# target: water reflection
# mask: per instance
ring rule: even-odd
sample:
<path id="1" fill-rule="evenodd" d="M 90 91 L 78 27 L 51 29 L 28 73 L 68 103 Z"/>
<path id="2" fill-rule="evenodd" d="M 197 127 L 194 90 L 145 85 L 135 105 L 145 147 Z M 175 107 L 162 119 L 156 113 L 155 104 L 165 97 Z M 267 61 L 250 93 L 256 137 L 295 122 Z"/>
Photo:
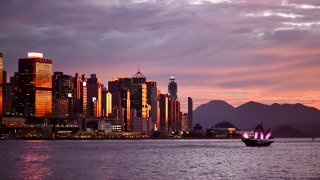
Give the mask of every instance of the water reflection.
<path id="1" fill-rule="evenodd" d="M 17 165 L 19 168 L 18 175 L 17 173 L 17 178 L 21 179 L 42 179 L 50 177 L 52 174 L 52 170 L 48 162 L 49 158 L 50 158 L 48 142 L 44 141 L 26 141 L 27 143 L 26 147 L 30 147 L 23 151 L 22 153 L 18 159 L 17 160 Z"/>

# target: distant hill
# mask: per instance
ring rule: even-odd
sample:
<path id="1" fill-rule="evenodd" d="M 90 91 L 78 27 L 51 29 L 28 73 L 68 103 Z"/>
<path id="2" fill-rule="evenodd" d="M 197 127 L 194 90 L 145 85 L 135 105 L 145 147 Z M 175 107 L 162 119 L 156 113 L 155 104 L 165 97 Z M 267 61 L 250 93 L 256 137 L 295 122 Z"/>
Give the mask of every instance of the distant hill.
<path id="1" fill-rule="evenodd" d="M 209 127 L 215 124 L 222 122 L 227 121 L 233 124 L 237 127 L 243 130 L 252 130 L 258 123 L 263 122 L 265 129 L 270 128 L 273 130 L 281 126 L 290 126 L 302 132 L 313 135 L 313 136 L 320 137 L 320 112 L 318 109 L 300 104 L 276 104 L 268 105 L 256 102 L 251 101 L 241 105 L 236 108 L 224 101 L 218 100 L 214 100 L 202 105 L 194 110 L 194 123 L 199 123 L 205 128 Z"/>
<path id="2" fill-rule="evenodd" d="M 273 131 L 272 135 L 274 136 L 272 137 L 279 138 L 310 138 L 313 136 L 308 134 L 307 134 L 300 131 L 296 129 L 289 126 L 281 126 L 279 127 Z"/>

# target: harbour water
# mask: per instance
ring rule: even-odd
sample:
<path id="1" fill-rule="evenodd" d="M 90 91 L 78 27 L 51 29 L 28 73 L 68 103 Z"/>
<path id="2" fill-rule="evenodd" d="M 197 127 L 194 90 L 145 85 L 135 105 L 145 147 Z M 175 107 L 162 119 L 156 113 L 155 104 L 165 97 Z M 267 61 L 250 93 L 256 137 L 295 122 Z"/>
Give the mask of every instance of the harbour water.
<path id="1" fill-rule="evenodd" d="M 63 140 L 50 141 L 36 140 L 29 141 L 19 140 L 8 140 L 0 141 L 0 179 L 279 179 L 306 179 L 313 178 L 320 179 L 320 140 L 304 139 L 278 139 L 269 147 L 247 147 L 239 140 L 79 140 L 75 141 Z"/>

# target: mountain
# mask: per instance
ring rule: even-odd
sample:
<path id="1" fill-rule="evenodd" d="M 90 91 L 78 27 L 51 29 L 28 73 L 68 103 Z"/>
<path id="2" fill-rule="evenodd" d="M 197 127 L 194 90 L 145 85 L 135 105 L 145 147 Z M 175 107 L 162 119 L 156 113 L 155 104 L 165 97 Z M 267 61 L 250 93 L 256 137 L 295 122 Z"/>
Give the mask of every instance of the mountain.
<path id="1" fill-rule="evenodd" d="M 258 123 L 263 122 L 265 129 L 269 128 L 274 129 L 281 126 L 285 125 L 290 126 L 296 129 L 305 133 L 310 134 L 317 137 L 320 137 L 320 112 L 318 109 L 300 104 L 276 104 L 268 105 L 256 102 L 251 101 L 241 105 L 236 108 L 224 101 L 218 100 L 214 100 L 200 106 L 194 110 L 194 122 L 201 124 L 205 128 L 209 127 L 220 122 L 228 121 L 233 124 L 237 127 L 243 130 L 252 130 Z"/>
<path id="2" fill-rule="evenodd" d="M 273 137 L 278 138 L 311 138 L 312 136 L 303 132 L 300 131 L 292 127 L 288 126 L 281 126 L 279 127 L 273 131 L 273 134 L 272 132 Z"/>
<path id="3" fill-rule="evenodd" d="M 204 127 L 209 127 L 219 122 L 228 121 L 229 121 L 228 116 L 230 114 L 234 111 L 234 107 L 231 105 L 223 101 L 219 100 L 214 100 L 212 101 L 211 101 L 206 104 L 201 105 L 194 111 L 194 115 L 195 123 L 199 123 L 200 124 Z"/>

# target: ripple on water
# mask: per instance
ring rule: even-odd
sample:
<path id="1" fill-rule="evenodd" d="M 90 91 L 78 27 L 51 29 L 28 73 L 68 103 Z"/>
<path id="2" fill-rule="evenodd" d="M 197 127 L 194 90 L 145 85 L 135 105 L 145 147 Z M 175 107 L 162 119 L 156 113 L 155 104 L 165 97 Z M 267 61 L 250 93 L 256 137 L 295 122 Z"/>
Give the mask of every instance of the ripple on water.
<path id="1" fill-rule="evenodd" d="M 248 148 L 239 140 L 158 140 L 106 141 L 8 141 L 0 142 L 0 169 L 1 167 L 0 179 L 97 179 L 265 179 L 320 178 L 320 161 L 318 157 L 320 156 L 320 142 L 304 141 L 300 139 L 278 139 L 271 147 L 263 148 Z"/>

